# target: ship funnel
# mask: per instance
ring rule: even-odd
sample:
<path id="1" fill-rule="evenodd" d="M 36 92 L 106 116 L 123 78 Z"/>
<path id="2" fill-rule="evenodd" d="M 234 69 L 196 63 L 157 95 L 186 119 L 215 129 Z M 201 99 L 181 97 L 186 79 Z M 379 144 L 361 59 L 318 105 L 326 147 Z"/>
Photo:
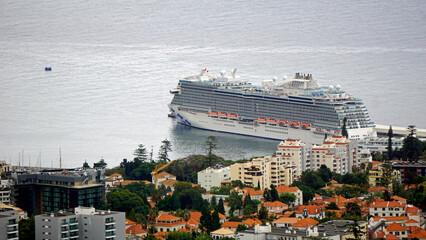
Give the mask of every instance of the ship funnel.
<path id="1" fill-rule="evenodd" d="M 231 75 L 234 80 L 235 78 L 236 70 L 238 70 L 234 68 L 234 69 L 231 70 Z"/>
<path id="2" fill-rule="evenodd" d="M 220 74 L 223 78 L 225 76 L 226 72 L 226 70 L 222 70 L 221 72 L 220 70 Z"/>
<path id="3" fill-rule="evenodd" d="M 289 78 L 285 75 L 283 77 L 284 82 L 285 81 Z"/>

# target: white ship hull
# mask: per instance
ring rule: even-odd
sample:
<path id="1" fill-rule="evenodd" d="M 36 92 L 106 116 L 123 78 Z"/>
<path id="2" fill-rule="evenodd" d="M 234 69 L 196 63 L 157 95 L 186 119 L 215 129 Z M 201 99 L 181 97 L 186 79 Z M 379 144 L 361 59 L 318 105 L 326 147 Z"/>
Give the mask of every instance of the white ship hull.
<path id="1" fill-rule="evenodd" d="M 211 117 L 207 114 L 199 112 L 178 110 L 178 107 L 171 105 L 170 108 L 175 115 L 178 122 L 192 127 L 209 130 L 228 133 L 250 136 L 271 139 L 277 140 L 292 139 L 300 139 L 302 142 L 316 144 L 321 144 L 324 140 L 326 134 L 333 135 L 332 133 L 319 132 L 314 129 L 307 129 L 295 128 L 288 126 L 284 126 L 265 124 L 237 121 L 239 120 L 224 119 L 217 117 Z"/>

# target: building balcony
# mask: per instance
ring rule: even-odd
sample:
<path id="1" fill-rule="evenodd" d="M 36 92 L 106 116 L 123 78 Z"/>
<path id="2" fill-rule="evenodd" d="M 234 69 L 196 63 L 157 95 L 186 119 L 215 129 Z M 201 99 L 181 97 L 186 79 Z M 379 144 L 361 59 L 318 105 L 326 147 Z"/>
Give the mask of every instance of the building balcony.
<path id="1" fill-rule="evenodd" d="M 107 237 L 111 236 L 115 236 L 116 235 L 115 232 L 106 232 L 105 235 Z"/>
<path id="2" fill-rule="evenodd" d="M 113 219 L 111 220 L 105 220 L 105 224 L 115 224 L 115 220 Z"/>
<path id="3" fill-rule="evenodd" d="M 68 222 L 62 222 L 61 225 L 68 225 Z"/>
<path id="4" fill-rule="evenodd" d="M 109 225 L 105 227 L 105 231 L 111 231 L 116 229 L 114 225 Z"/>
<path id="5" fill-rule="evenodd" d="M 17 233 L 18 233 L 18 227 L 10 227 L 12 228 L 8 228 L 7 231 L 8 234 Z"/>

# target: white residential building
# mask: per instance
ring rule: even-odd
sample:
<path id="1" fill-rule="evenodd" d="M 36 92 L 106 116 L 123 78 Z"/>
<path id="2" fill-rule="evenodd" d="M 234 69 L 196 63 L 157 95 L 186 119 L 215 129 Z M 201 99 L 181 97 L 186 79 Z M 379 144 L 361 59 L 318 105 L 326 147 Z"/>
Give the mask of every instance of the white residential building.
<path id="1" fill-rule="evenodd" d="M 211 187 L 220 187 L 222 182 L 231 180 L 230 171 L 230 167 L 223 167 L 219 165 L 216 165 L 216 166 L 208 168 L 199 172 L 198 173 L 198 184 L 199 184 L 209 192 Z"/>
<path id="2" fill-rule="evenodd" d="M 75 208 L 75 212 L 62 212 L 62 211 L 49 214 L 36 215 L 35 218 L 36 240 L 55 239 L 95 239 L 124 240 L 126 239 L 125 230 L 125 212 L 119 212 L 96 210 L 92 207 L 79 207 Z"/>

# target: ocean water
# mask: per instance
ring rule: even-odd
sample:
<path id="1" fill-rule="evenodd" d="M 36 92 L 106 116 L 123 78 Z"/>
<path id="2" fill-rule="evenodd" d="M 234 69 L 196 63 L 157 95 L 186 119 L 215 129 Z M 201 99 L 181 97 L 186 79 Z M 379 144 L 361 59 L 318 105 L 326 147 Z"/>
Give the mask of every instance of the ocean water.
<path id="1" fill-rule="evenodd" d="M 0 159 L 18 165 L 19 154 L 24 150 L 23 164 L 28 165 L 59 166 L 59 147 L 64 167 L 80 166 L 86 159 L 90 164 L 104 157 L 110 167 L 116 165 L 124 158 L 130 158 L 138 144 L 143 144 L 156 155 L 162 140 L 169 139 L 173 145 L 172 159 L 205 151 L 203 144 L 207 136 L 214 135 L 220 140 L 216 154 L 228 159 L 248 158 L 272 153 L 279 142 L 192 129 L 178 124 L 167 116 L 171 96 L 168 91 L 175 87 L 180 77 L 196 74 L 203 68 L 208 68 L 210 73 L 216 74 L 223 69 L 238 68 L 237 74 L 255 83 L 277 76 L 292 75 L 296 72 L 312 73 L 321 85 L 341 85 L 344 90 L 362 99 L 369 110 L 371 119 L 376 123 L 403 126 L 411 124 L 426 129 L 425 115 L 426 89 L 426 2 L 421 0 L 405 1 L 290 1 L 159 1 L 70 1 L 60 0 L 22 1 L 0 0 Z M 51 72 L 43 71 L 46 66 L 53 67 Z"/>

